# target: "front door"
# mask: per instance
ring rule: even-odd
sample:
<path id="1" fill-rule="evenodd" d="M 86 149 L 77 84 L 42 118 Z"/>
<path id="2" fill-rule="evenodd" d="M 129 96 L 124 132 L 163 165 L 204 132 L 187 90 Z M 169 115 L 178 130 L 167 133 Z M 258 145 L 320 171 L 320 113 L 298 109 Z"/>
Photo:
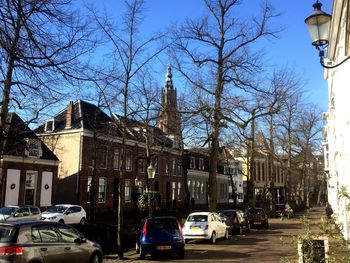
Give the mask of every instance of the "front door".
<path id="1" fill-rule="evenodd" d="M 36 171 L 27 171 L 26 174 L 25 188 L 24 197 L 24 204 L 27 205 L 35 205 L 36 195 L 36 185 L 38 172 Z"/>

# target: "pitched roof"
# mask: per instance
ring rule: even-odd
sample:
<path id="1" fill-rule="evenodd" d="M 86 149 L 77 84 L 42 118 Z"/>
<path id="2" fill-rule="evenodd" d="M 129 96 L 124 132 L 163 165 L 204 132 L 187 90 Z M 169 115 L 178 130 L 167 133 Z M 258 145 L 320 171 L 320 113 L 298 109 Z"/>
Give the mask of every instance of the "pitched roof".
<path id="1" fill-rule="evenodd" d="M 58 161 L 58 159 L 55 154 L 51 151 L 46 146 L 28 126 L 16 113 L 8 113 L 7 118 L 7 123 L 5 131 L 6 137 L 4 144 L 3 154 L 7 155 L 18 156 L 24 156 L 27 148 L 27 139 L 35 139 L 41 142 L 42 155 L 39 159 L 52 160 Z"/>
<path id="2" fill-rule="evenodd" d="M 122 125 L 123 117 L 115 114 L 113 116 L 109 116 L 98 107 L 95 105 L 85 101 L 81 100 L 70 103 L 71 107 L 71 124 L 69 128 L 67 128 L 67 116 L 68 106 L 60 113 L 53 117 L 54 123 L 54 132 L 60 133 L 58 132 L 80 129 L 84 129 L 93 131 L 96 130 L 101 133 L 106 133 L 120 137 L 122 136 Z M 143 126 L 141 122 L 131 119 L 127 119 L 126 123 L 128 128 L 127 133 L 127 138 L 130 139 L 140 141 L 145 141 L 145 138 L 138 128 L 142 128 Z M 155 144 L 160 144 L 168 147 L 172 147 L 172 141 L 157 127 L 150 126 L 153 131 L 154 140 Z M 41 124 L 35 131 L 36 133 L 40 134 L 45 133 L 45 124 Z"/>

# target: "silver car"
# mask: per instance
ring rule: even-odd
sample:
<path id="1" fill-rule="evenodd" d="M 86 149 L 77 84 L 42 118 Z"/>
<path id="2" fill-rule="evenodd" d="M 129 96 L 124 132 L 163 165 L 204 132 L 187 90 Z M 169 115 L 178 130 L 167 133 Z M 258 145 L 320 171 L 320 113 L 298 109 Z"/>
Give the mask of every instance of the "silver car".
<path id="1" fill-rule="evenodd" d="M 41 218 L 41 213 L 40 209 L 36 206 L 27 205 L 23 206 L 16 206 L 11 205 L 0 208 L 0 221 L 22 221 L 27 220 L 25 221 L 34 220 L 40 220 Z"/>
<path id="2" fill-rule="evenodd" d="M 93 263 L 102 263 L 102 251 L 101 247 L 98 243 L 87 240 L 80 232 L 71 226 L 55 222 L 33 221 L 15 221 L 0 223 L 0 262 L 25 263 L 31 262 L 46 263 L 76 262 Z"/>

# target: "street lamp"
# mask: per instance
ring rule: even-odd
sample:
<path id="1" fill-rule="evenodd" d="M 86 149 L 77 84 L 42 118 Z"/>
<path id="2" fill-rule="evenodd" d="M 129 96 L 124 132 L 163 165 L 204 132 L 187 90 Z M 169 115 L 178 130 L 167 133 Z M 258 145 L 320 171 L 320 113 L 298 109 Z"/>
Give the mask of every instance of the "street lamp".
<path id="1" fill-rule="evenodd" d="M 155 177 L 155 173 L 156 171 L 153 165 L 152 166 L 152 162 L 148 167 L 147 170 L 148 178 L 150 179 L 154 179 Z"/>
<path id="2" fill-rule="evenodd" d="M 312 42 L 312 46 L 313 44 L 319 52 L 320 60 L 320 64 L 325 68 L 334 68 L 339 66 L 349 59 L 350 57 L 348 57 L 341 62 L 335 65 L 329 66 L 324 64 L 324 50 L 328 47 L 329 41 L 329 35 L 331 19 L 331 15 L 326 13 L 321 10 L 322 3 L 317 0 L 315 4 L 313 4 L 314 12 L 309 16 L 305 20 Z"/>

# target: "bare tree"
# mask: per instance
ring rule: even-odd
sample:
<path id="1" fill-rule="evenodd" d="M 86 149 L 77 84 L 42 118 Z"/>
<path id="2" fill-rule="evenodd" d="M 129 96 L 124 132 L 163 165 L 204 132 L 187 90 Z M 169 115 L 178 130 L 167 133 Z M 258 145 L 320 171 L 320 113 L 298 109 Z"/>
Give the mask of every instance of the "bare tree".
<path id="1" fill-rule="evenodd" d="M 233 14 L 234 9 L 239 6 L 240 1 L 234 0 L 203 0 L 204 4 L 208 10 L 208 14 L 197 20 L 188 19 L 177 35 L 176 51 L 181 55 L 177 57 L 177 68 L 193 87 L 203 90 L 208 96 L 212 97 L 212 103 L 207 111 L 211 113 L 210 130 L 210 161 L 209 184 L 209 211 L 215 211 L 217 199 L 216 194 L 217 189 L 216 184 L 216 170 L 218 154 L 220 130 L 223 126 L 223 120 L 234 125 L 243 126 L 240 122 L 224 115 L 223 106 L 224 97 L 230 94 L 230 89 L 242 92 L 255 90 L 259 90 L 259 85 L 255 82 L 253 76 L 261 70 L 261 58 L 259 54 L 255 54 L 248 49 L 260 39 L 270 36 L 274 36 L 277 32 L 272 30 L 268 27 L 268 21 L 275 16 L 271 7 L 266 4 L 262 9 L 262 14 L 260 18 L 251 20 L 253 23 L 244 23 L 235 18 Z M 197 67 L 194 71 L 193 64 Z M 243 125 L 247 125 L 247 121 Z"/>
<path id="2" fill-rule="evenodd" d="M 106 41 L 110 43 L 112 52 L 111 57 L 114 58 L 110 72 L 103 72 L 103 75 L 109 80 L 109 84 L 117 87 L 114 91 L 114 95 L 109 97 L 108 105 L 113 109 L 121 103 L 122 120 L 125 120 L 121 123 L 122 127 L 122 157 L 120 177 L 118 205 L 118 235 L 117 239 L 118 247 L 118 255 L 121 260 L 124 257 L 122 240 L 123 226 L 125 181 L 126 163 L 126 145 L 127 125 L 126 121 L 130 116 L 131 111 L 129 102 L 130 96 L 130 92 L 135 85 L 138 75 L 143 68 L 160 54 L 167 46 L 160 40 L 164 39 L 165 33 L 156 34 L 144 40 L 140 36 L 139 28 L 144 18 L 144 12 L 145 0 L 125 0 L 124 3 L 126 8 L 119 24 L 121 25 L 120 30 L 117 30 L 118 27 L 112 24 L 111 19 L 105 16 L 100 16 L 92 9 L 95 20 L 105 36 Z"/>
<path id="3" fill-rule="evenodd" d="M 297 131 L 293 139 L 296 147 L 296 159 L 297 157 L 299 162 L 300 176 L 300 183 L 299 190 L 301 194 L 301 198 L 304 204 L 308 207 L 310 206 L 310 199 L 309 194 L 312 166 L 312 164 L 315 160 L 315 154 L 321 147 L 320 143 L 321 139 L 320 132 L 322 131 L 321 120 L 321 112 L 313 105 L 308 106 L 310 107 L 305 107 L 298 118 L 298 122 Z"/>
<path id="4" fill-rule="evenodd" d="M 4 137 L 4 128 L 6 124 L 6 117 L 10 108 L 18 112 L 27 113 L 31 116 L 32 120 L 37 119 L 40 113 L 49 106 L 61 100 L 67 92 L 72 92 L 73 90 L 65 90 L 61 86 L 72 84 L 71 80 L 81 80 L 85 78 L 82 69 L 86 68 L 78 62 L 80 58 L 88 54 L 94 46 L 94 41 L 91 41 L 91 31 L 88 25 L 74 9 L 71 0 L 36 1 L 24 0 L 3 0 L 0 6 L 0 81 L 2 89 L 0 116 L 0 152 L 2 152 Z"/>

